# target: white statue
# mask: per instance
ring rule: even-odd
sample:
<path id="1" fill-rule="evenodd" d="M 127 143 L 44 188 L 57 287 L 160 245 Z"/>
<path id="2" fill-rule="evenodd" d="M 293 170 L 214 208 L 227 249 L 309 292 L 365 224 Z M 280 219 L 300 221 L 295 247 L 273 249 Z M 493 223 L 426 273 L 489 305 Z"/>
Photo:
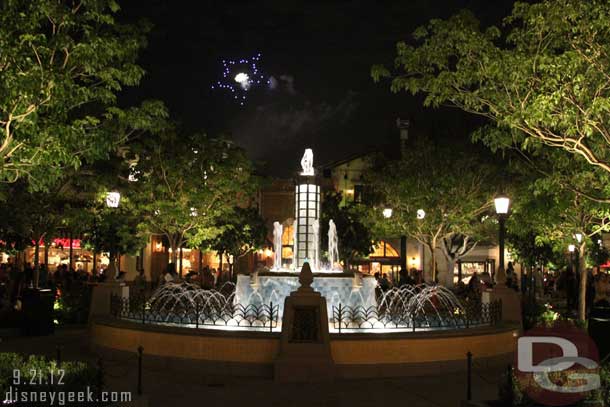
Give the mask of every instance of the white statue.
<path id="1" fill-rule="evenodd" d="M 313 161 L 313 153 L 312 149 L 308 148 L 307 147 L 301 161 L 302 169 L 301 175 L 308 176 L 313 176 L 314 174 Z"/>
<path id="2" fill-rule="evenodd" d="M 338 244 L 338 240 L 336 226 L 332 218 L 329 222 L 328 239 L 328 252 L 330 267 L 331 271 L 333 269 L 334 265 L 339 259 Z"/>
<path id="3" fill-rule="evenodd" d="M 315 270 L 319 269 L 319 228 L 320 224 L 319 223 L 319 219 L 315 219 L 312 225 L 313 233 L 314 255 L 313 263 L 314 267 Z"/>
<path id="4" fill-rule="evenodd" d="M 274 231 L 273 229 L 274 246 L 275 256 L 274 265 L 274 269 L 280 269 L 282 265 L 282 242 L 283 226 L 279 222 L 275 221 L 273 225 Z"/>

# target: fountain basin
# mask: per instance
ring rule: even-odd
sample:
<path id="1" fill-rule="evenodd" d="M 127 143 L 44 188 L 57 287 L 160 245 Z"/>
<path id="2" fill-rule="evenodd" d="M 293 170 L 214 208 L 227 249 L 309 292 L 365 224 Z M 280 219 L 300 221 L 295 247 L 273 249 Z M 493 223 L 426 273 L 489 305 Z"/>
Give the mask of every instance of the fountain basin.
<path id="1" fill-rule="evenodd" d="M 362 276 L 351 273 L 325 273 L 314 273 L 314 280 L 312 284 L 312 288 L 326 298 L 328 315 L 332 315 L 332 307 L 337 305 L 356 307 L 372 307 L 376 305 L 375 289 L 376 282 L 373 276 Z M 280 319 L 283 314 L 284 299 L 293 291 L 297 290 L 300 285 L 298 280 L 299 272 L 272 272 L 247 275 L 238 275 L 237 279 L 234 302 L 238 304 L 259 306 L 265 304 L 279 305 Z"/>

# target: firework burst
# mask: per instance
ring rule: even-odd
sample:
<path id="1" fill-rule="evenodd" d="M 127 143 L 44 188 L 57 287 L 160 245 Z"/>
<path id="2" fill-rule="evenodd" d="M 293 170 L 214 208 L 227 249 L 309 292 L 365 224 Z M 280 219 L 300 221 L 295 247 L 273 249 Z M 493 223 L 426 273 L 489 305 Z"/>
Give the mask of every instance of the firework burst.
<path id="1" fill-rule="evenodd" d="M 269 84 L 269 81 L 260 70 L 259 65 L 261 58 L 261 54 L 259 53 L 250 58 L 243 58 L 234 60 L 222 59 L 222 74 L 221 79 L 216 82 L 216 84 L 212 85 L 212 89 L 219 89 L 229 92 L 234 100 L 241 105 L 245 103 L 248 91 L 257 86 L 263 84 Z"/>

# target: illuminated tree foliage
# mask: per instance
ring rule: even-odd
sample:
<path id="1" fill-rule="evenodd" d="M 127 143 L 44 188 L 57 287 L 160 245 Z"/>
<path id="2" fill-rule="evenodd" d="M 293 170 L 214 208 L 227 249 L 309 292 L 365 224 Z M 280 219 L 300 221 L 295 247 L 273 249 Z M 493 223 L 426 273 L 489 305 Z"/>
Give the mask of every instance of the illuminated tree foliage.
<path id="1" fill-rule="evenodd" d="M 245 156 L 244 152 L 229 141 L 221 139 L 213 139 L 201 134 L 185 135 L 169 131 L 153 140 L 147 138 L 137 145 L 132 145 L 132 152 L 137 158 L 137 163 L 132 170 L 137 181 L 131 183 L 128 193 L 131 198 L 143 212 L 144 220 L 151 232 L 165 236 L 172 250 L 172 263 L 176 263 L 179 248 L 187 244 L 192 247 L 200 247 L 202 242 L 211 240 L 224 231 L 221 220 L 229 222 L 235 207 L 248 205 L 257 185 L 252 173 L 251 163 Z"/>
<path id="2" fill-rule="evenodd" d="M 233 257 L 233 261 L 229 263 L 231 276 L 235 270 L 233 270 L 234 264 L 239 264 L 238 259 L 256 250 L 261 249 L 267 244 L 267 228 L 264 220 L 260 215 L 257 208 L 253 207 L 245 208 L 237 207 L 232 210 L 230 215 L 217 220 L 217 227 L 223 231 L 211 240 L 202 242 L 202 248 L 208 248 L 216 251 L 221 256 L 227 254 Z"/>
<path id="3" fill-rule="evenodd" d="M 431 257 L 431 270 L 426 270 L 426 279 L 431 280 L 436 279 L 436 256 L 435 249 L 439 247 L 442 238 L 453 232 L 469 236 L 475 240 L 486 237 L 492 220 L 489 216 L 493 211 L 493 197 L 497 192 L 499 175 L 498 170 L 492 163 L 477 159 L 475 154 L 421 140 L 411 149 L 418 154 L 409 154 L 401 160 L 388 163 L 378 169 L 370 181 L 380 195 L 385 205 L 393 209 L 392 218 L 385 219 L 377 212 L 378 224 L 386 233 L 411 236 L 426 247 Z M 446 276 L 442 276 L 443 283 L 451 284 L 453 280 Z M 418 216 L 419 209 L 425 212 L 425 217 Z"/>
<path id="4" fill-rule="evenodd" d="M 535 4 L 516 2 L 512 14 L 505 18 L 502 27 L 481 28 L 476 18 L 466 11 L 445 20 L 431 20 L 427 26 L 417 29 L 414 34 L 415 46 L 403 42 L 397 43 L 396 72 L 392 79 L 392 90 L 426 94 L 425 104 L 432 106 L 449 104 L 471 113 L 485 117 L 496 125 L 477 135 L 491 147 L 496 148 L 511 145 L 534 150 L 547 146 L 567 152 L 608 174 L 610 169 L 610 3 L 604 0 L 546 0 Z M 387 68 L 376 66 L 371 70 L 375 79 L 393 74 Z"/>
<path id="5" fill-rule="evenodd" d="M 31 189 L 41 190 L 57 179 L 64 168 L 78 168 L 84 162 L 105 157 L 114 148 L 142 131 L 155 129 L 160 123 L 156 120 L 167 115 L 160 102 L 144 102 L 141 107 L 122 109 L 117 106 L 117 95 L 124 87 L 137 85 L 145 72 L 136 63 L 137 54 L 145 45 L 145 34 L 149 28 L 147 24 L 129 25 L 118 23 L 116 18 L 119 7 L 115 0 L 39 0 L 35 1 L 7 0 L 0 4 L 0 157 L 0 183 L 14 182 L 20 179 L 27 180 Z"/>

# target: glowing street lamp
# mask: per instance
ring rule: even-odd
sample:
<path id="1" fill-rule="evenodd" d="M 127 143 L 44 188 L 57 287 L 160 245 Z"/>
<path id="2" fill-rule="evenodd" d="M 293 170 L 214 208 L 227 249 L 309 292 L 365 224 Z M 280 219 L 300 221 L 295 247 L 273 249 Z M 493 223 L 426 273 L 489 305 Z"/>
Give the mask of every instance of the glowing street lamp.
<path id="1" fill-rule="evenodd" d="M 495 209 L 497 214 L 500 215 L 507 215 L 510 203 L 510 199 L 506 196 L 502 195 L 498 195 L 494 200 Z"/>
<path id="2" fill-rule="evenodd" d="M 394 211 L 390 208 L 387 208 L 383 209 L 383 215 L 386 219 L 391 217 L 393 212 Z"/>
<path id="3" fill-rule="evenodd" d="M 119 192 L 114 191 L 112 192 L 108 192 L 106 196 L 106 203 L 107 207 L 112 208 L 117 208 L 119 205 L 121 196 Z"/>
<path id="4" fill-rule="evenodd" d="M 569 244 L 568 246 L 568 250 L 570 253 L 574 253 L 575 251 L 575 245 L 573 244 Z"/>
<path id="5" fill-rule="evenodd" d="M 505 284 L 505 266 L 504 262 L 505 242 L 505 235 L 506 233 L 505 222 L 508 215 L 510 200 L 506 195 L 499 195 L 494 200 L 494 204 L 499 223 L 499 261 L 498 274 L 496 277 L 496 281 L 501 284 Z"/>
<path id="6" fill-rule="evenodd" d="M 578 243 L 581 243 L 582 242 L 583 236 L 581 233 L 577 233 L 576 232 L 575 237 Z"/>

